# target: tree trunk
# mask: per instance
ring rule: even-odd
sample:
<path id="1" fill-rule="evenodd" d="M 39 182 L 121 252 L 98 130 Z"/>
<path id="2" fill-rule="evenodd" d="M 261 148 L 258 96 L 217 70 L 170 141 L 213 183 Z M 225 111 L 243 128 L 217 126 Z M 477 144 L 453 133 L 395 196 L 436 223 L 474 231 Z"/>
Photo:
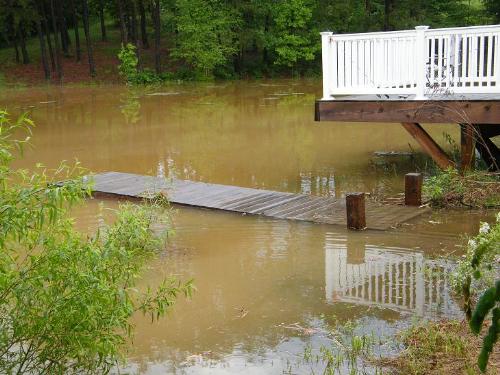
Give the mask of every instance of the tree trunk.
<path id="1" fill-rule="evenodd" d="M 103 0 L 99 0 L 99 14 L 100 18 L 101 34 L 101 39 L 102 41 L 106 41 L 107 39 L 105 22 L 104 7 L 104 5 Z"/>
<path id="2" fill-rule="evenodd" d="M 56 0 L 50 0 L 51 14 L 53 30 L 54 34 L 55 48 L 55 62 L 58 79 L 61 81 L 63 77 L 63 71 L 60 56 L 60 48 L 58 32 L 57 24 L 55 15 L 54 2 Z"/>
<path id="3" fill-rule="evenodd" d="M 129 44 L 128 43 L 128 38 L 126 26 L 125 21 L 125 17 L 123 0 L 116 0 L 118 5 L 119 16 L 120 20 L 120 27 L 121 41 L 123 45 Z"/>
<path id="4" fill-rule="evenodd" d="M 144 4 L 142 0 L 138 0 L 139 9 L 140 17 L 141 38 L 142 42 L 142 46 L 145 50 L 149 48 L 149 43 L 147 34 L 146 23 L 147 22 Z"/>
<path id="5" fill-rule="evenodd" d="M 63 5 L 61 1 L 58 1 L 57 8 L 57 15 L 61 40 L 61 44 L 63 53 L 65 57 L 69 57 L 69 39 L 67 31 L 67 26 L 63 12 Z"/>
<path id="6" fill-rule="evenodd" d="M 384 31 L 388 31 L 391 30 L 390 20 L 390 16 L 392 9 L 392 4 L 393 0 L 384 0 Z"/>
<path id="7" fill-rule="evenodd" d="M 18 45 L 17 35 L 14 35 L 13 41 L 13 45 L 15 52 L 15 57 L 16 63 L 20 64 L 20 55 Z"/>
<path id="8" fill-rule="evenodd" d="M 41 57 L 43 67 L 46 80 L 50 80 L 51 75 L 50 72 L 49 64 L 47 59 L 47 55 L 45 41 L 41 24 L 42 22 L 40 18 L 39 20 L 35 22 L 39 41 L 40 45 Z"/>
<path id="9" fill-rule="evenodd" d="M 161 35 L 160 30 L 161 26 L 160 21 L 160 0 L 155 0 L 154 9 L 154 20 L 155 42 L 155 65 L 156 73 L 159 74 L 161 73 L 161 65 L 160 42 Z"/>
<path id="10" fill-rule="evenodd" d="M 23 64 L 29 64 L 30 62 L 29 56 L 26 47 L 26 34 L 24 25 L 20 25 L 19 32 L 20 43 L 22 56 L 23 62 Z"/>
<path id="11" fill-rule="evenodd" d="M 131 18 L 130 22 L 131 26 L 131 38 L 134 44 L 134 45 L 138 46 L 138 28 L 136 6 L 135 1 L 132 1 L 131 5 L 131 14 L 130 18 Z"/>
<path id="12" fill-rule="evenodd" d="M 41 17 L 42 25 L 47 41 L 47 45 L 48 47 L 51 64 L 52 71 L 56 71 L 56 68 L 53 48 L 52 45 L 50 34 L 50 29 L 48 23 L 47 10 L 46 12 L 45 6 L 45 2 L 41 2 L 40 4 L 39 2 L 39 12 Z"/>
<path id="13" fill-rule="evenodd" d="M 20 57 L 19 53 L 17 37 L 16 28 L 14 23 L 14 19 L 12 15 L 10 15 L 7 20 L 7 24 L 8 38 L 10 43 L 8 44 L 12 43 L 12 47 L 14 48 L 15 55 L 15 59 L 16 63 L 20 63 Z"/>
<path id="14" fill-rule="evenodd" d="M 92 45 L 90 37 L 89 24 L 89 17 L 88 4 L 87 0 L 82 0 L 83 10 L 83 20 L 86 43 L 88 59 L 90 76 L 94 78 L 96 74 L 94 61 Z"/>
<path id="15" fill-rule="evenodd" d="M 81 50 L 79 33 L 78 22 L 78 18 L 77 9 L 75 5 L 74 0 L 70 0 L 70 4 L 72 13 L 72 18 L 74 30 L 75 38 L 75 49 L 76 61 L 79 62 L 81 61 Z"/>
<path id="16" fill-rule="evenodd" d="M 371 27 L 371 12 L 372 14 L 371 0 L 365 0 L 365 15 L 364 26 L 365 30 L 363 31 L 370 31 Z"/>

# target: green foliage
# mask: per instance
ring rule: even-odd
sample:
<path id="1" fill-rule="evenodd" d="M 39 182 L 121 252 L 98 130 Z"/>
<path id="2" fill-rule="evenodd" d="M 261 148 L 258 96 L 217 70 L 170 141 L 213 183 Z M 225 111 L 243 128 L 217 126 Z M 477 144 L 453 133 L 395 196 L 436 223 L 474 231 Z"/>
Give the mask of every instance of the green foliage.
<path id="1" fill-rule="evenodd" d="M 460 181 L 458 171 L 454 168 L 448 168 L 448 169 L 438 173 L 438 174 L 427 179 L 424 184 L 423 189 L 425 196 L 429 198 L 434 205 L 443 205 L 444 202 L 447 196 L 452 195 L 461 197 L 464 192 L 464 186 L 460 183 L 456 183 L 457 180 Z"/>
<path id="2" fill-rule="evenodd" d="M 460 261 L 452 279 L 455 289 L 462 294 L 464 302 L 464 309 L 471 329 L 476 335 L 480 332 L 484 321 L 488 314 L 492 312 L 492 321 L 489 331 L 484 337 L 482 349 L 478 359 L 478 367 L 484 372 L 486 368 L 489 356 L 498 337 L 500 318 L 500 280 L 495 280 L 498 276 L 498 260 L 500 256 L 500 212 L 497 216 L 497 222 L 491 227 L 486 223 L 482 223 L 479 234 L 468 241 L 466 257 Z M 474 300 L 481 294 L 473 311 Z"/>
<path id="3" fill-rule="evenodd" d="M 240 25 L 239 15 L 224 2 L 219 0 L 176 0 L 176 16 L 177 29 L 179 33 L 172 53 L 172 57 L 186 61 L 199 74 L 198 78 L 205 77 L 212 77 L 216 67 L 227 63 L 237 50 L 235 29 Z"/>
<path id="4" fill-rule="evenodd" d="M 154 200 L 144 205 L 123 204 L 116 212 L 116 219 L 113 224 L 102 226 L 93 237 L 77 233 L 66 211 L 89 194 L 89 185 L 82 175 L 83 171 L 78 165 L 71 168 L 63 164 L 56 170 L 48 170 L 38 165 L 33 172 L 12 169 L 10 164 L 29 139 L 32 122 L 24 116 L 15 122 L 10 121 L 5 112 L 0 112 L 0 373 L 105 373 L 122 358 L 122 349 L 126 339 L 133 333 L 129 319 L 137 310 L 150 315 L 153 320 L 165 314 L 172 305 L 179 294 L 192 295 L 192 282 L 182 284 L 174 278 L 166 280 L 157 288 L 141 293 L 135 289 L 135 283 L 146 261 L 163 247 L 169 232 L 169 211 L 163 200 Z M 21 141 L 13 137 L 23 130 L 28 131 Z"/>
<path id="5" fill-rule="evenodd" d="M 455 289 L 458 293 L 462 295 L 464 302 L 464 309 L 469 320 L 472 312 L 472 305 L 477 296 L 485 290 L 493 286 L 498 270 L 495 265 L 497 264 L 497 259 L 500 255 L 500 213 L 497 217 L 497 222 L 491 227 L 486 223 L 482 223 L 478 235 L 468 240 L 467 247 L 467 252 L 463 259 L 459 261 L 456 271 L 452 274 L 452 282 Z"/>
<path id="6" fill-rule="evenodd" d="M 437 171 L 435 175 L 430 177 L 424 181 L 423 192 L 432 205 L 439 207 L 462 206 L 476 208 L 491 208 L 500 206 L 500 176 L 482 171 L 467 171 L 464 175 L 460 175 L 458 171 L 454 168 L 447 168 L 449 169 Z"/>
<path id="7" fill-rule="evenodd" d="M 127 84 L 133 84 L 137 83 L 138 77 L 138 60 L 136 52 L 136 47 L 132 44 L 128 43 L 126 46 L 122 45 L 120 52 L 118 54 L 118 58 L 120 62 L 118 69 L 121 76 L 126 80 Z"/>
<path id="8" fill-rule="evenodd" d="M 482 0 L 484 1 L 485 9 L 487 13 L 492 19 L 492 20 L 495 24 L 500 22 L 500 2 L 497 0 Z"/>
<path id="9" fill-rule="evenodd" d="M 281 1 L 277 2 L 273 9 L 273 18 L 276 25 L 275 30 L 275 38 L 273 46 L 278 58 L 273 62 L 278 65 L 283 65 L 289 67 L 294 67 L 300 62 L 310 61 L 314 60 L 316 55 L 320 49 L 320 40 L 318 37 L 318 30 L 312 25 L 312 5 L 310 1 L 306 0 L 292 0 L 290 1 Z"/>
<path id="10" fill-rule="evenodd" d="M 160 43 L 161 66 L 170 68 L 170 73 L 181 79 L 198 79 L 275 76 L 279 74 L 314 75 L 320 71 L 320 38 L 318 32 L 329 30 L 338 33 L 409 29 L 422 24 L 434 27 L 463 26 L 499 22 L 499 8 L 497 0 L 375 0 L 365 1 L 351 0 L 339 1 L 317 0 L 258 0 L 236 1 L 208 0 L 160 0 L 160 39 L 153 38 L 154 24 L 152 14 L 156 1 L 142 0 L 146 12 L 141 13 L 131 0 L 90 0 L 89 4 L 91 25 L 98 26 L 91 32 L 98 41 L 100 5 L 103 4 L 105 13 L 116 26 L 120 25 L 120 13 L 118 4 L 122 4 L 125 33 L 131 43 L 142 39 L 142 32 L 136 28 L 144 20 L 150 44 Z M 36 2 L 32 0 L 0 0 L 0 48 L 11 47 L 25 36 L 30 55 L 37 58 L 40 54 L 38 42 L 28 43 L 30 37 L 36 36 L 35 22 L 43 16 L 35 6 L 44 3 L 48 11 L 49 0 Z M 145 69 L 134 76 L 133 69 L 130 83 L 152 84 L 161 82 L 172 77 L 162 77 Z M 70 1 L 58 1 L 68 27 L 72 27 L 73 10 Z M 152 68 L 154 48 L 140 50 L 140 66 Z M 119 30 L 108 28 L 108 42 L 114 44 L 113 52 L 117 46 L 117 37 Z M 82 22 L 81 0 L 74 0 L 78 16 Z M 13 52 L 0 53 L 0 60 L 12 60 Z M 51 12 L 46 12 L 46 23 L 52 25 Z M 127 59 L 134 59 L 129 50 Z M 96 54 L 106 53 L 98 48 Z M 104 63 L 107 59 L 98 59 Z"/>
<path id="11" fill-rule="evenodd" d="M 138 63 L 139 63 L 136 51 L 136 46 L 130 43 L 125 46 L 123 46 L 118 54 L 118 58 L 121 64 L 118 67 L 120 76 L 123 78 L 128 85 L 152 85 L 159 84 L 165 81 L 173 79 L 173 75 L 168 73 L 158 75 L 153 70 L 146 68 L 142 70 L 138 70 Z"/>
<path id="12" fill-rule="evenodd" d="M 491 310 L 492 316 L 492 321 L 487 333 L 483 339 L 483 345 L 478 360 L 478 365 L 481 371 L 485 372 L 491 352 L 498 339 L 500 328 L 500 280 L 497 280 L 496 285 L 486 290 L 479 299 L 469 324 L 471 329 L 475 334 L 479 334 L 483 325 L 483 322 Z"/>
<path id="13" fill-rule="evenodd" d="M 500 280 L 498 280 L 495 286 L 488 289 L 482 294 L 477 303 L 471 319 L 469 323 L 471 329 L 475 334 L 479 334 L 481 330 L 484 321 L 489 312 L 496 306 L 496 302 L 500 301 Z"/>
<path id="14" fill-rule="evenodd" d="M 303 354 L 303 359 L 306 364 L 316 364 L 321 363 L 324 367 L 323 374 L 342 374 L 347 373 L 352 374 L 379 373 L 379 368 L 375 366 L 370 366 L 370 370 L 375 370 L 365 372 L 366 360 L 372 356 L 376 342 L 374 334 L 361 334 L 356 331 L 356 325 L 350 320 L 341 325 L 334 316 L 335 322 L 335 328 L 329 333 L 332 340 L 331 345 L 321 345 L 318 351 L 309 346 L 306 347 Z"/>
<path id="15" fill-rule="evenodd" d="M 404 330 L 400 334 L 402 342 L 405 348 L 395 357 L 382 359 L 380 364 L 393 369 L 397 371 L 387 373 L 422 375 L 435 374 L 476 374 L 474 363 L 477 343 L 474 336 L 470 335 L 467 327 L 460 320 L 441 320 L 439 321 L 421 321 Z"/>

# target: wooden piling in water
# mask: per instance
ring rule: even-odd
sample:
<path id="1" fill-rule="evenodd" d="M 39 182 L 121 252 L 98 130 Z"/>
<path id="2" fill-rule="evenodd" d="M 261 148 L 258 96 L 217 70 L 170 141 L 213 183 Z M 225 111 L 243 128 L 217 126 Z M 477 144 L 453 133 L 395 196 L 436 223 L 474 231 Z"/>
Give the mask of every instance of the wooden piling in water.
<path id="1" fill-rule="evenodd" d="M 422 191 L 423 177 L 421 173 L 409 173 L 405 175 L 405 205 L 412 206 L 420 206 L 422 203 Z"/>
<path id="2" fill-rule="evenodd" d="M 358 230 L 362 230 L 366 228 L 365 200 L 365 194 L 361 192 L 354 193 L 350 193 L 346 194 L 346 203 L 347 225 L 348 229 Z"/>

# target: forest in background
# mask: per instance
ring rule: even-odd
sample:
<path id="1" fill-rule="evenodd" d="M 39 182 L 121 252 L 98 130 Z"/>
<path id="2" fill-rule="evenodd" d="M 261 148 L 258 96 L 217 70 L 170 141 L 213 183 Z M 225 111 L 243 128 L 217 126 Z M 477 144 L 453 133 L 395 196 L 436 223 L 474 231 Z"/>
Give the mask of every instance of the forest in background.
<path id="1" fill-rule="evenodd" d="M 0 0 L 0 72 L 20 78 L 29 72 L 40 79 L 63 81 L 65 74 L 71 71 L 82 79 L 96 78 L 101 80 L 116 73 L 118 61 L 116 57 L 122 45 L 133 44 L 137 53 L 139 70 L 154 74 L 165 79 L 252 78 L 283 76 L 319 75 L 321 55 L 319 31 L 331 30 L 337 33 L 408 29 L 423 24 L 433 27 L 445 27 L 500 23 L 500 0 L 355 0 L 339 1 L 317 0 L 123 0 Z M 18 66 L 30 66 L 31 71 Z"/>

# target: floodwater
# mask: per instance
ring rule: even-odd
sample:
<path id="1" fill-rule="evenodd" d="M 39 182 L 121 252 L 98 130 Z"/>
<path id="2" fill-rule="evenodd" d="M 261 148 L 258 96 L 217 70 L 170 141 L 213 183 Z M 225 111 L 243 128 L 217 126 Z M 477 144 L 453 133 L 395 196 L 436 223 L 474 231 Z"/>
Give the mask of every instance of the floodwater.
<path id="1" fill-rule="evenodd" d="M 481 220 L 492 220 L 492 214 L 477 212 L 435 212 L 427 214 L 391 231 L 348 232 L 342 227 L 293 222 L 189 208 L 175 207 L 174 220 L 176 234 L 166 249 L 151 262 L 141 281 L 141 286 L 154 285 L 166 276 L 173 274 L 182 280 L 194 278 L 197 290 L 191 301 L 180 299 L 168 317 L 157 323 L 151 323 L 149 317 L 134 316 L 136 329 L 123 372 L 151 374 L 176 373 L 308 373 L 322 370 L 324 364 L 304 362 L 304 352 L 308 350 L 319 353 L 321 346 L 330 345 L 336 321 L 354 321 L 359 332 L 390 337 L 398 327 L 407 325 L 413 317 L 461 316 L 444 274 L 454 265 L 443 256 L 462 253 L 462 234 L 476 234 Z M 0 105 L 15 114 L 28 110 L 36 124 L 31 147 L 17 166 L 29 167 L 39 162 L 54 168 L 62 160 L 78 160 L 92 172 L 113 171 L 171 176 L 207 182 L 340 197 L 348 191 L 364 191 L 380 197 L 394 197 L 402 191 L 404 174 L 424 165 L 426 161 L 416 145 L 398 124 L 314 123 L 314 98 L 320 96 L 321 86 L 319 81 L 274 81 L 174 85 L 152 89 L 133 89 L 120 86 L 45 88 L 5 90 L 0 93 Z M 100 200 L 93 198 L 75 212 L 81 230 L 91 230 L 96 227 Z M 444 132 L 456 139 L 458 130 L 452 125 L 433 125 L 430 132 L 442 141 Z M 411 154 L 383 157 L 373 155 L 379 151 L 395 151 Z M 104 205 L 116 208 L 115 200 L 105 199 Z"/>

